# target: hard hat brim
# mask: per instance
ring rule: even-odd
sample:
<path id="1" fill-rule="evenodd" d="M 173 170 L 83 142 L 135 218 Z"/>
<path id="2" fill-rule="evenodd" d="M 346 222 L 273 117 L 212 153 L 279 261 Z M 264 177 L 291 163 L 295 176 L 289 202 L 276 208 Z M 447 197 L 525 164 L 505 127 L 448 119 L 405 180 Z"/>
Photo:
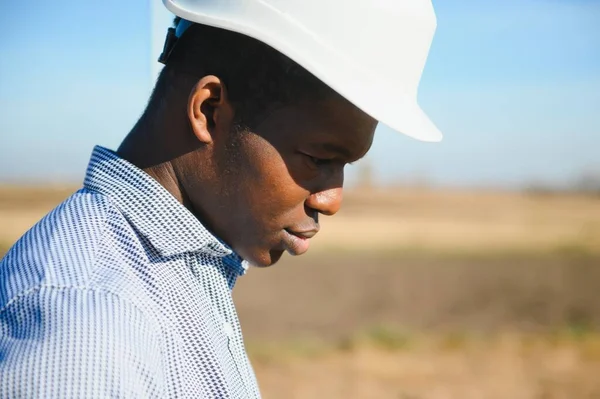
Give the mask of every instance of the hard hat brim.
<path id="1" fill-rule="evenodd" d="M 212 8 L 204 12 L 194 11 L 192 0 L 163 0 L 166 7 L 176 15 L 189 21 L 237 32 L 258 40 L 274 48 L 302 66 L 365 113 L 394 130 L 420 141 L 439 142 L 443 136 L 439 130 L 417 103 L 416 94 L 408 96 L 392 84 L 394 77 L 376 76 L 349 61 L 346 57 L 335 49 L 328 46 L 301 26 L 264 2 L 246 1 L 242 10 L 233 10 L 224 2 L 212 2 Z"/>

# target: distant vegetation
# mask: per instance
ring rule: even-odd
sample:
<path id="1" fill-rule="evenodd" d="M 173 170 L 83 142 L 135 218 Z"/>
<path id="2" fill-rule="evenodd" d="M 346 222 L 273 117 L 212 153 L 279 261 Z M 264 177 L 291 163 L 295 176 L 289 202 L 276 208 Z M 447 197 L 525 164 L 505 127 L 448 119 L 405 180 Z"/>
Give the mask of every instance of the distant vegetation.
<path id="1" fill-rule="evenodd" d="M 600 197 L 600 172 L 587 172 L 580 175 L 569 183 L 563 186 L 559 186 L 541 182 L 531 183 L 526 187 L 525 192 L 536 195 L 549 195 L 572 194 L 595 196 Z"/>

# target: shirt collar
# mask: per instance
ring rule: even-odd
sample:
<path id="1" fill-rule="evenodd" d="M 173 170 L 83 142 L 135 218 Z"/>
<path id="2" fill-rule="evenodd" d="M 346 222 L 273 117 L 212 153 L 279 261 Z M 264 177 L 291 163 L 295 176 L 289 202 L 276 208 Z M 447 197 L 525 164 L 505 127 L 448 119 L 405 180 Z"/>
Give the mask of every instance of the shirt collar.
<path id="1" fill-rule="evenodd" d="M 226 264 L 237 269 L 240 274 L 244 273 L 248 264 L 223 242 L 210 233 L 194 215 L 171 195 L 164 187 L 142 170 L 120 157 L 112 151 L 97 145 L 93 150 L 84 181 L 84 188 L 106 195 L 120 210 L 137 231 L 143 235 L 161 255 L 167 257 L 188 252 L 203 252 L 216 256 L 223 257 Z"/>

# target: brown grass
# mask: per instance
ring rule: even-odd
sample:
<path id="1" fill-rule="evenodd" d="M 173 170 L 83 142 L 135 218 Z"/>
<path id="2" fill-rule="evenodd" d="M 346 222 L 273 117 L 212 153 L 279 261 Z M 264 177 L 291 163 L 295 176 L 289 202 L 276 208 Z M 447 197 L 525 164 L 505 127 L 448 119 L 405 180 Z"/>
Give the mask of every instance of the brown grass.
<path id="1" fill-rule="evenodd" d="M 315 238 L 309 254 L 298 258 L 285 257 L 280 264 L 268 270 L 253 270 L 238 281 L 234 294 L 242 326 L 265 398 L 399 398 L 404 399 L 467 398 L 555 399 L 600 398 L 600 198 L 570 195 L 533 196 L 519 193 L 410 190 L 348 192 L 344 210 L 334 218 L 322 218 L 323 231 Z M 40 218 L 76 188 L 0 187 L 0 254 Z"/>
<path id="2" fill-rule="evenodd" d="M 382 251 L 395 253 L 404 251 L 435 252 L 446 254 L 525 253 L 545 253 L 555 251 L 588 252 L 600 255 L 600 197 L 572 195 L 555 195 L 537 196 L 523 193 L 414 190 L 356 190 L 347 192 L 343 211 L 331 218 L 322 218 L 323 230 L 313 242 L 313 251 Z M 77 188 L 61 187 L 50 188 L 5 186 L 0 188 L 0 242 L 12 243 L 41 217 Z"/>
<path id="3" fill-rule="evenodd" d="M 416 249 L 426 252 L 461 253 L 544 252 L 574 248 L 600 254 L 600 198 L 570 195 L 535 196 L 518 193 L 501 193 L 450 191 L 403 190 L 356 192 L 348 193 L 344 210 L 333 218 L 324 218 L 322 233 L 313 248 L 326 250 L 334 248 L 363 251 L 368 248 L 373 250 L 396 251 Z"/>
<path id="4" fill-rule="evenodd" d="M 0 246 L 10 246 L 26 231 L 34 225 L 38 220 L 55 207 L 68 196 L 78 189 L 75 187 L 65 187 L 59 186 L 55 187 L 17 186 L 0 186 Z"/>
<path id="5" fill-rule="evenodd" d="M 391 350 L 368 342 L 351 349 L 340 349 L 306 354 L 281 350 L 270 356 L 252 352 L 254 366 L 265 398 L 394 398 L 417 399 L 457 398 L 464 399 L 496 398 L 525 399 L 559 399 L 600 398 L 600 338 L 595 335 L 577 339 L 567 339 L 557 343 L 548 337 L 513 334 L 504 334 L 493 338 L 471 339 L 449 347 L 445 337 L 419 337 L 410 346 Z"/>

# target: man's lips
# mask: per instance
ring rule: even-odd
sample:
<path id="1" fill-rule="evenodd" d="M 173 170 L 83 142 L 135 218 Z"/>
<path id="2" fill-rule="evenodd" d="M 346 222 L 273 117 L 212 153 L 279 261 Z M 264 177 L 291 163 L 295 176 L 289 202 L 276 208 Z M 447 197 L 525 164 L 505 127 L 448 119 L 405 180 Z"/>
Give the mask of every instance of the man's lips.
<path id="1" fill-rule="evenodd" d="M 313 237 L 319 232 L 319 228 L 317 227 L 312 229 L 303 231 L 298 231 L 287 229 L 285 229 L 287 232 L 300 238 L 309 239 Z"/>
<path id="2" fill-rule="evenodd" d="M 284 229 L 284 237 L 285 249 L 292 255 L 300 255 L 308 251 L 310 244 L 309 239 L 313 237 L 318 233 L 319 229 L 318 225 L 305 230 L 300 230 Z"/>

